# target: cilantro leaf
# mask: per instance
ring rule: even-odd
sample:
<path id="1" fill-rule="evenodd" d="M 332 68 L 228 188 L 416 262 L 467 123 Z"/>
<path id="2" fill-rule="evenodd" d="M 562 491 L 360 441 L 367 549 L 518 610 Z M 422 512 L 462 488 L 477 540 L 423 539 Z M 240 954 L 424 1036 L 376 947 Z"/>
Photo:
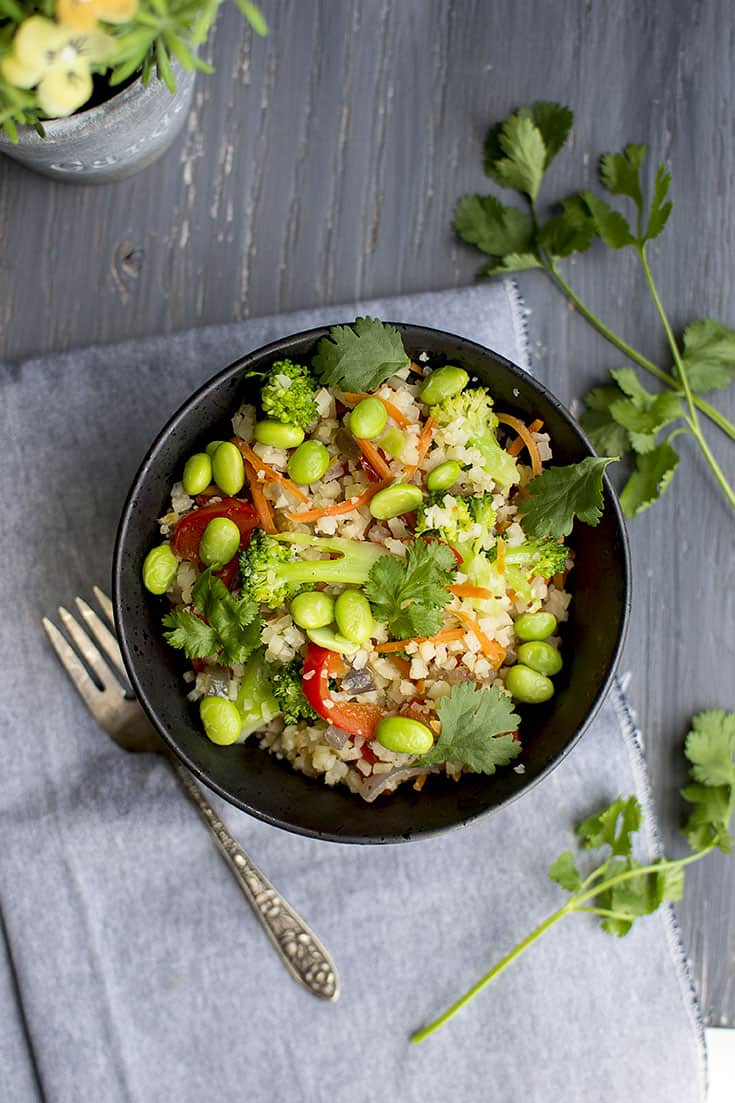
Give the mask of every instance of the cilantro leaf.
<path id="1" fill-rule="evenodd" d="M 600 386 L 592 389 L 584 396 L 585 410 L 579 420 L 597 452 L 604 455 L 616 455 L 620 457 L 631 450 L 630 438 L 626 429 L 615 421 L 610 411 L 611 404 L 621 398 L 623 393 L 615 383 Z"/>
<path id="2" fill-rule="evenodd" d="M 626 397 L 612 402 L 609 411 L 616 422 L 628 430 L 633 448 L 640 453 L 646 453 L 654 450 L 658 432 L 672 421 L 677 419 L 683 415 L 681 400 L 673 391 L 663 391 L 655 395 L 649 395 L 643 403 L 638 399 Z"/>
<path id="3" fill-rule="evenodd" d="M 728 387 L 735 379 L 735 331 L 727 326 L 712 319 L 706 318 L 689 324 L 684 331 L 683 338 L 684 351 L 683 361 L 691 387 L 696 391 L 703 392 Z"/>
<path id="4" fill-rule="evenodd" d="M 586 205 L 580 196 L 571 196 L 563 201 L 561 212 L 548 220 L 540 228 L 538 235 L 539 245 L 553 258 L 566 257 L 576 252 L 582 252 L 588 249 L 597 232 L 595 221 Z"/>
<path id="5" fill-rule="evenodd" d="M 693 719 L 692 726 L 685 743 L 685 754 L 692 766 L 691 773 L 696 781 L 708 786 L 735 785 L 735 713 L 726 713 L 721 710 L 710 710 L 696 715 Z"/>
<path id="6" fill-rule="evenodd" d="M 695 715 L 685 742 L 685 754 L 690 763 L 690 774 L 695 781 L 682 790 L 682 795 L 693 807 L 683 829 L 693 850 L 714 845 L 727 854 L 732 848 L 732 839 L 729 833 L 729 825 L 735 810 L 735 713 L 718 710 L 710 710 Z"/>
<path id="7" fill-rule="evenodd" d="M 500 184 L 518 191 L 526 195 L 534 202 L 537 197 L 546 164 L 547 152 L 541 132 L 532 120 L 530 112 L 524 111 L 510 116 L 500 127 L 495 139 L 501 155 L 491 161 L 490 174 Z M 486 172 L 489 163 L 486 159 Z"/>
<path id="8" fill-rule="evenodd" d="M 219 641 L 213 629 L 198 616 L 189 610 L 175 610 L 165 615 L 162 620 L 163 625 L 171 630 L 163 633 L 164 637 L 172 648 L 183 649 L 188 658 L 200 658 L 213 657 L 217 653 L 219 646 Z"/>
<path id="9" fill-rule="evenodd" d="M 586 849 L 593 849 L 606 845 L 610 846 L 612 855 L 629 856 L 632 851 L 632 836 L 641 826 L 641 807 L 635 796 L 627 799 L 618 798 L 602 811 L 582 821 L 577 827 L 576 832 L 582 840 L 581 846 Z"/>
<path id="10" fill-rule="evenodd" d="M 386 622 L 393 639 L 406 639 L 417 636 L 429 636 L 438 631 L 442 623 L 442 611 L 448 600 L 446 587 L 455 576 L 457 568 L 455 556 L 449 547 L 441 542 L 416 539 L 409 545 L 405 561 L 392 556 L 382 556 L 371 569 L 363 591 L 373 606 L 376 618 Z"/>
<path id="11" fill-rule="evenodd" d="M 563 888 L 570 892 L 574 892 L 581 887 L 582 881 L 580 874 L 576 867 L 571 851 L 565 851 L 557 858 L 548 871 L 548 875 L 551 880 L 557 883 Z"/>
<path id="12" fill-rule="evenodd" d="M 529 496 L 519 499 L 518 509 L 522 516 L 524 530 L 531 536 L 565 537 L 571 533 L 575 516 L 582 522 L 594 527 L 599 523 L 603 507 L 603 474 L 606 466 L 617 457 L 588 457 L 578 463 L 565 466 L 549 467 L 547 471 L 531 480 L 527 487 Z"/>
<path id="13" fill-rule="evenodd" d="M 536 255 L 532 253 L 508 253 L 504 257 L 495 259 L 482 267 L 477 276 L 482 277 L 542 267 L 541 263 Z"/>
<path id="14" fill-rule="evenodd" d="M 507 254 L 524 253 L 532 248 L 532 225 L 529 215 L 517 208 L 503 205 L 493 196 L 467 195 L 460 200 L 455 211 L 455 230 L 462 239 L 474 245 L 489 255 L 500 258 Z"/>
<path id="15" fill-rule="evenodd" d="M 409 362 L 400 333 L 395 327 L 369 317 L 358 317 L 352 325 L 330 327 L 329 335 L 320 340 L 312 363 L 313 371 L 324 386 L 338 387 L 346 391 L 373 391 L 386 379 L 406 366 Z"/>
<path id="16" fill-rule="evenodd" d="M 640 182 L 640 170 L 647 153 L 647 146 L 643 145 L 628 144 L 621 153 L 608 153 L 602 156 L 600 163 L 600 177 L 604 186 L 612 193 L 629 197 L 633 200 L 639 212 L 642 210 L 643 200 Z"/>
<path id="17" fill-rule="evenodd" d="M 644 454 L 638 453 L 635 470 L 628 480 L 620 496 L 620 503 L 626 517 L 632 517 L 642 512 L 660 498 L 667 488 L 679 462 L 679 457 L 669 442 L 665 441 Z"/>
<path id="18" fill-rule="evenodd" d="M 512 117 L 518 116 L 527 118 L 534 124 L 541 136 L 545 151 L 543 168 L 546 169 L 565 143 L 573 122 L 573 114 L 569 108 L 551 102 L 537 101 L 528 108 L 521 108 Z M 484 166 L 486 174 L 501 184 L 507 183 L 496 171 L 496 162 L 500 161 L 507 152 L 501 143 L 501 139 L 504 123 L 499 123 L 491 129 L 486 138 L 485 147 Z"/>
<path id="19" fill-rule="evenodd" d="M 611 248 L 618 249 L 635 244 L 635 240 L 628 223 L 624 216 L 618 211 L 614 209 L 604 200 L 589 191 L 581 192 L 581 197 L 589 210 L 597 232 L 604 243 Z"/>
<path id="20" fill-rule="evenodd" d="M 217 637 L 222 653 L 222 659 L 228 665 L 235 663 L 245 663 L 259 646 L 263 624 L 257 612 L 257 604 L 246 598 L 238 598 L 231 594 L 222 581 L 212 574 L 211 569 L 202 574 L 193 588 L 192 599 L 195 606 L 203 613 Z"/>
<path id="21" fill-rule="evenodd" d="M 498 766 L 506 765 L 521 753 L 521 744 L 515 740 L 513 734 L 521 720 L 514 712 L 512 699 L 494 686 L 482 689 L 470 681 L 453 686 L 449 695 L 442 698 L 437 709 L 442 728 L 438 741 L 430 751 L 419 760 L 422 766 L 446 761 L 457 762 L 476 772 L 493 774 Z"/>
<path id="22" fill-rule="evenodd" d="M 671 174 L 661 164 L 657 171 L 648 223 L 644 237 L 645 241 L 655 239 L 664 229 L 672 210 L 672 201 L 665 201 L 667 196 L 671 181 Z"/>

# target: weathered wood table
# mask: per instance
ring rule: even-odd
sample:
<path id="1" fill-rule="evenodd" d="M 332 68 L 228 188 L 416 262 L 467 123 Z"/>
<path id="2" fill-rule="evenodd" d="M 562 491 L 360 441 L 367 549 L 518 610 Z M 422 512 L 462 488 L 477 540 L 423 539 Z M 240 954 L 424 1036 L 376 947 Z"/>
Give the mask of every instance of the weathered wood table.
<path id="1" fill-rule="evenodd" d="M 647 142 L 673 172 L 674 215 L 651 254 L 663 296 L 676 325 L 707 315 L 735 324 L 735 205 L 732 201 L 735 10 L 727 0 L 652 0 L 647 4 L 533 0 L 262 0 L 272 28 L 269 40 L 254 40 L 233 9 L 224 12 L 206 53 L 217 65 L 216 77 L 200 77 L 187 129 L 170 155 L 137 178 L 97 188 L 57 185 L 0 158 L 0 358 L 13 361 L 28 355 L 370 295 L 468 284 L 478 259 L 449 229 L 455 200 L 466 191 L 485 190 L 480 148 L 486 127 L 516 106 L 541 98 L 567 103 L 577 112 L 573 144 L 556 162 L 549 184 L 555 197 L 592 184 L 598 154 L 631 141 Z M 735 565 L 732 516 L 694 446 L 683 442 L 681 467 L 664 500 L 630 524 L 634 572 L 634 606 L 622 669 L 631 671 L 630 692 L 645 738 L 659 817 L 670 849 L 679 848 L 681 745 L 691 714 L 706 707 L 735 708 Z M 691 870 L 680 916 L 705 1012 L 711 1025 L 735 1025 L 735 860 L 717 855 Z M 622 359 L 577 317 L 542 274 L 522 276 L 536 371 L 568 405 Z M 663 336 L 632 258 L 599 248 L 568 269 L 581 296 L 642 352 L 668 366 Z M 711 447 L 732 478 L 732 445 L 713 429 Z M 735 417 L 735 392 L 715 398 L 728 417 Z"/>

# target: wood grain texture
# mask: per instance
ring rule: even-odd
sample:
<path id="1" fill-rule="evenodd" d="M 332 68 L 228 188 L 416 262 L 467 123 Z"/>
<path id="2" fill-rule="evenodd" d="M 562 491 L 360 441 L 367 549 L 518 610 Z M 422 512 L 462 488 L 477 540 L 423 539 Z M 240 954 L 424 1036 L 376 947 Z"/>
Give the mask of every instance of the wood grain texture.
<path id="1" fill-rule="evenodd" d="M 517 0 L 263 0 L 273 30 L 267 41 L 252 38 L 233 9 L 224 12 L 206 54 L 218 65 L 215 78 L 200 78 L 186 132 L 166 158 L 137 178 L 100 188 L 62 185 L 32 176 L 7 159 L 0 163 L 0 353 L 4 359 L 377 294 L 460 285 L 471 281 L 478 260 L 449 230 L 454 203 L 466 191 L 485 190 L 480 144 L 488 124 L 535 97 L 567 102 L 578 114 L 572 143 L 549 175 L 549 199 L 591 184 L 600 152 L 643 140 L 672 168 L 675 208 L 671 227 L 651 252 L 664 301 L 677 325 L 707 314 L 735 325 L 735 210 L 729 192 L 735 168 L 732 104 L 735 100 L 735 13 L 728 0 L 632 2 Z M 683 739 L 691 713 L 706 707 L 735 708 L 735 565 L 731 519 L 696 449 L 682 442 L 683 465 L 664 501 L 630 525 L 635 582 L 634 607 L 623 667 L 632 673 L 630 692 L 645 737 L 656 803 L 669 849 L 677 850 Z M 691 871 L 681 918 L 705 1013 L 712 1025 L 735 1025 L 735 861 L 717 856 Z M 567 404 L 622 360 L 570 310 L 544 276 L 523 275 L 536 371 Z M 566 268 L 570 280 L 585 300 L 644 353 L 666 364 L 663 338 L 633 259 L 599 250 Z M 732 478 L 733 452 L 716 430 L 708 432 L 715 452 Z M 735 417 L 733 393 L 716 400 L 729 417 Z"/>

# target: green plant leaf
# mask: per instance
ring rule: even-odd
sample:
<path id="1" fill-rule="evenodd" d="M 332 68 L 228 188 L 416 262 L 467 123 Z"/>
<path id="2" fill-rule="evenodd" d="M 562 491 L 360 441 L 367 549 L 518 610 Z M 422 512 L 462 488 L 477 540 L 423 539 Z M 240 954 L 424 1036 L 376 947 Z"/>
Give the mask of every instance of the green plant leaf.
<path id="1" fill-rule="evenodd" d="M 627 430 L 615 421 L 610 411 L 611 404 L 622 397 L 623 393 L 616 384 L 606 384 L 590 390 L 584 398 L 586 408 L 579 419 L 582 427 L 589 437 L 596 451 L 602 455 L 615 455 L 620 457 L 630 451 L 632 446 Z"/>
<path id="2" fill-rule="evenodd" d="M 729 386 L 735 379 L 735 330 L 712 319 L 707 318 L 690 323 L 686 328 L 683 335 L 683 360 L 691 388 L 700 393 Z"/>
<path id="3" fill-rule="evenodd" d="M 493 775 L 497 766 L 507 765 L 521 753 L 521 744 L 515 740 L 513 734 L 521 720 L 513 710 L 513 700 L 494 686 L 481 688 L 469 681 L 452 686 L 449 696 L 441 697 L 437 712 L 441 723 L 440 736 L 433 748 L 419 760 L 421 765 L 430 765 L 445 761 L 458 762 L 477 772 Z"/>
<path id="4" fill-rule="evenodd" d="M 656 446 L 656 439 L 660 430 L 683 415 L 681 400 L 673 391 L 663 391 L 650 397 L 643 408 L 635 398 L 624 397 L 610 403 L 610 413 L 614 420 L 628 431 L 631 443 L 637 453 L 650 453 Z"/>
<path id="5" fill-rule="evenodd" d="M 478 277 L 483 277 L 512 272 L 532 269 L 541 267 L 541 263 L 535 255 L 530 253 L 521 254 L 515 253 L 510 253 L 502 258 L 484 265 L 478 272 Z"/>
<path id="6" fill-rule="evenodd" d="M 494 257 L 501 258 L 508 254 L 522 253 L 530 250 L 532 243 L 532 226 L 530 216 L 516 207 L 504 206 L 493 196 L 467 195 L 460 200 L 455 212 L 455 230 L 462 239 L 476 246 L 484 252 Z"/>
<path id="7" fill-rule="evenodd" d="M 735 713 L 727 713 L 721 710 L 710 710 L 698 714 L 693 718 L 692 727 L 685 741 L 685 754 L 691 765 L 691 773 L 696 782 L 709 786 L 718 786 L 722 785 L 735 786 Z"/>
<path id="8" fill-rule="evenodd" d="M 581 886 L 582 882 L 571 851 L 565 851 L 557 858 L 548 871 L 548 877 L 569 892 L 576 892 Z"/>
<path id="9" fill-rule="evenodd" d="M 595 221 L 586 205 L 580 196 L 571 196 L 563 201 L 561 213 L 554 216 L 541 226 L 538 235 L 539 244 L 547 254 L 555 258 L 566 257 L 576 252 L 583 252 L 588 249 L 597 232 Z"/>
<path id="10" fill-rule="evenodd" d="M 410 363 L 399 331 L 393 326 L 369 317 L 358 317 L 352 325 L 331 326 L 328 337 L 320 339 L 312 365 L 314 373 L 324 386 L 339 387 L 346 391 L 373 391 L 386 379 Z"/>
<path id="11" fill-rule="evenodd" d="M 636 244 L 628 222 L 624 216 L 618 211 L 610 207 L 608 203 L 593 193 L 586 191 L 580 194 L 592 217 L 597 232 L 604 243 L 611 248 L 618 249 Z"/>
<path id="12" fill-rule="evenodd" d="M 499 145 L 504 155 L 494 163 L 494 176 L 502 185 L 516 190 L 528 196 L 532 201 L 536 200 L 545 168 L 546 158 L 546 150 L 541 133 L 527 114 L 517 113 L 505 121 L 501 128 L 499 136 Z"/>
<path id="13" fill-rule="evenodd" d="M 520 108 L 513 116 L 528 118 L 535 126 L 541 135 L 545 151 L 543 166 L 545 170 L 565 143 L 573 122 L 573 114 L 570 109 L 555 103 L 537 101 L 528 108 Z M 486 138 L 484 150 L 484 166 L 486 174 L 501 184 L 505 184 L 505 180 L 496 172 L 496 163 L 504 157 L 505 151 L 501 143 L 501 136 L 505 122 L 500 122 L 491 128 Z"/>
<path id="14" fill-rule="evenodd" d="M 261 36 L 266 36 L 268 33 L 268 25 L 264 16 L 260 8 L 250 0 L 234 0 L 240 11 L 249 23 L 255 33 Z"/>
<path id="15" fill-rule="evenodd" d="M 649 214 L 648 223 L 643 240 L 651 240 L 660 235 L 664 228 L 672 211 L 672 201 L 666 201 L 672 177 L 663 165 L 658 168 L 655 181 L 653 197 Z"/>
<path id="16" fill-rule="evenodd" d="M 632 836 L 641 826 L 641 807 L 636 797 L 630 797 L 626 799 L 619 797 L 602 811 L 583 820 L 575 829 L 584 849 L 593 849 L 608 845 L 611 849 L 612 855 L 627 856 L 632 853 Z"/>
<path id="17" fill-rule="evenodd" d="M 631 517 L 638 515 L 660 498 L 667 488 L 679 462 L 679 457 L 669 442 L 665 441 L 648 452 L 637 456 L 635 470 L 626 484 L 620 496 L 620 502 L 626 516 Z"/>
<path id="18" fill-rule="evenodd" d="M 588 457 L 579 463 L 565 466 L 550 467 L 543 474 L 532 479 L 527 487 L 528 496 L 519 500 L 518 509 L 522 516 L 524 530 L 531 536 L 565 537 L 571 533 L 575 516 L 583 523 L 594 526 L 599 522 L 603 507 L 603 475 L 606 467 L 615 457 Z"/>
<path id="19" fill-rule="evenodd" d="M 643 145 L 628 144 L 621 153 L 608 153 L 602 156 L 600 163 L 600 177 L 603 184 L 613 194 L 623 195 L 627 196 L 633 200 L 640 213 L 642 209 L 643 201 L 640 183 L 640 170 L 647 154 L 647 146 Z"/>

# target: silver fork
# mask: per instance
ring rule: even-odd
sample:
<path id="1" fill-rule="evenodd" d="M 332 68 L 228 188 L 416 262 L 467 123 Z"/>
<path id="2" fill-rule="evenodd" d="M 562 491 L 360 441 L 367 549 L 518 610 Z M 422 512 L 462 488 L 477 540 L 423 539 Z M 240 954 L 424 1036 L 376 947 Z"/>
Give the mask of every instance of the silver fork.
<path id="1" fill-rule="evenodd" d="M 62 624 L 97 681 L 98 686 L 65 637 L 47 617 L 42 618 L 43 626 L 59 658 L 81 696 L 100 726 L 124 750 L 136 752 L 157 752 L 165 757 L 182 787 L 196 807 L 273 945 L 293 978 L 315 995 L 330 1001 L 338 999 L 339 983 L 335 967 L 330 957 L 310 928 L 274 888 L 229 832 L 188 770 L 170 753 L 149 722 L 130 690 L 121 653 L 115 636 L 112 602 L 96 585 L 93 591 L 107 623 L 81 598 L 74 599 L 88 631 L 62 606 L 58 611 Z M 115 673 L 87 632 L 92 634 L 116 669 Z"/>

